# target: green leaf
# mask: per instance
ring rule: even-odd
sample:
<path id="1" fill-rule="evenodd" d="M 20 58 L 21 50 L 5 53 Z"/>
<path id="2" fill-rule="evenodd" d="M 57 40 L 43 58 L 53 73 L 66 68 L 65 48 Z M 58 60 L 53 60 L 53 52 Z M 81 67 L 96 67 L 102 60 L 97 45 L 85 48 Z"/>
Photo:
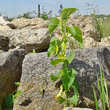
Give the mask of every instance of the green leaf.
<path id="1" fill-rule="evenodd" d="M 67 100 L 71 101 L 73 104 L 77 105 L 78 101 L 78 98 L 76 94 Z"/>
<path id="2" fill-rule="evenodd" d="M 82 33 L 81 29 L 76 26 L 72 26 L 71 28 L 70 26 L 69 32 L 72 36 L 73 37 L 82 45 L 83 44 L 83 40 Z"/>
<path id="3" fill-rule="evenodd" d="M 93 88 L 94 98 L 95 100 L 96 110 L 99 110 L 99 107 L 97 97 L 95 89 L 93 85 L 92 84 Z"/>
<path id="4" fill-rule="evenodd" d="M 1 104 L 0 106 L 0 110 L 2 110 Z"/>
<path id="5" fill-rule="evenodd" d="M 19 86 L 20 84 L 20 82 L 15 82 L 15 85 Z"/>
<path id="6" fill-rule="evenodd" d="M 50 42 L 54 42 L 54 41 L 59 44 L 60 44 L 60 40 L 55 36 L 53 36 L 50 41 Z"/>
<path id="7" fill-rule="evenodd" d="M 57 75 L 58 76 L 56 76 L 52 74 L 50 76 L 51 80 L 54 82 L 59 79 L 60 75 L 60 71 Z"/>
<path id="8" fill-rule="evenodd" d="M 52 18 L 50 19 L 49 28 L 49 34 L 53 34 L 52 33 L 59 24 L 59 19 L 57 18 Z"/>
<path id="9" fill-rule="evenodd" d="M 13 96 L 14 95 L 10 94 L 6 96 L 5 100 L 6 110 L 12 110 L 13 104 L 14 104 L 13 100 Z"/>
<path id="10" fill-rule="evenodd" d="M 70 30 L 69 26 L 66 26 L 66 32 L 69 33 L 70 31 Z"/>
<path id="11" fill-rule="evenodd" d="M 103 100 L 102 95 L 102 93 L 100 83 L 98 76 L 97 75 L 97 80 L 98 88 L 101 100 L 102 101 Z"/>
<path id="12" fill-rule="evenodd" d="M 61 77 L 62 82 L 64 87 L 64 89 L 68 91 L 69 89 L 72 85 L 75 79 L 75 72 L 71 67 L 69 74 L 67 70 L 65 71 L 64 69 L 64 73 Z M 67 69 L 68 69 L 68 68 L 67 67 Z"/>
<path id="13" fill-rule="evenodd" d="M 101 94 L 102 98 L 101 102 L 102 101 L 103 110 L 105 110 L 105 90 L 103 78 L 103 74 L 101 68 L 100 69 L 101 81 L 101 89 L 102 93 Z"/>
<path id="14" fill-rule="evenodd" d="M 13 110 L 13 108 L 7 108 L 4 110 Z"/>
<path id="15" fill-rule="evenodd" d="M 61 104 L 65 102 L 67 100 L 62 97 L 59 97 L 59 104 Z"/>
<path id="16" fill-rule="evenodd" d="M 20 94 L 21 96 L 22 92 L 20 89 L 19 92 L 18 90 L 14 96 L 13 94 L 13 102 Z"/>
<path id="17" fill-rule="evenodd" d="M 108 90 L 107 85 L 105 77 L 104 80 L 105 92 L 106 92 L 105 97 L 107 104 L 108 109 L 109 107 L 109 101 Z"/>
<path id="18" fill-rule="evenodd" d="M 52 54 L 54 56 L 56 56 L 61 50 L 59 44 L 60 46 L 60 41 L 57 37 L 53 36 L 55 37 L 51 37 L 53 38 L 51 39 L 48 51 L 48 57 Z"/>
<path id="19" fill-rule="evenodd" d="M 75 8 L 64 8 L 62 11 L 61 16 L 62 21 L 63 20 L 67 20 L 71 14 L 75 12 L 76 11 L 78 10 Z"/>
<path id="20" fill-rule="evenodd" d="M 49 46 L 48 53 L 48 57 L 50 57 L 51 53 L 54 57 L 56 54 L 56 50 L 55 52 L 56 48 L 55 49 L 56 45 L 56 42 L 51 42 Z"/>
<path id="21" fill-rule="evenodd" d="M 66 57 L 66 59 L 69 65 L 71 63 L 75 56 L 75 52 L 73 50 L 70 55 L 71 56 Z"/>
<path id="22" fill-rule="evenodd" d="M 48 57 L 50 57 L 51 54 L 54 49 L 54 47 L 50 44 L 48 51 L 47 55 L 48 53 Z"/>
<path id="23" fill-rule="evenodd" d="M 63 60 L 65 59 L 57 59 L 52 61 L 51 60 L 51 64 L 54 66 L 55 66 L 60 63 L 65 61 Z"/>
<path id="24" fill-rule="evenodd" d="M 75 79 L 72 85 L 72 87 L 74 91 L 77 95 L 79 95 L 80 87 L 78 81 Z"/>

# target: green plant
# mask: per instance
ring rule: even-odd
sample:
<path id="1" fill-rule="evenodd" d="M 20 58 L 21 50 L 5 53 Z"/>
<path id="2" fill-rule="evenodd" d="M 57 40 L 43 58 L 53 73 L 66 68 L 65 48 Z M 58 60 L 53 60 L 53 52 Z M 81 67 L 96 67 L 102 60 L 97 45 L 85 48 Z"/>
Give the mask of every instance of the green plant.
<path id="1" fill-rule="evenodd" d="M 60 104 L 64 102 L 66 102 L 66 106 L 70 106 L 69 105 L 71 101 L 73 105 L 77 105 L 79 92 L 79 87 L 78 82 L 75 78 L 75 70 L 73 68 L 69 68 L 68 66 L 72 61 L 74 59 L 75 53 L 73 50 L 69 56 L 66 56 L 66 52 L 67 44 L 69 37 L 74 37 L 79 43 L 82 46 L 83 43 L 82 32 L 77 26 L 72 26 L 70 27 L 66 25 L 66 23 L 70 15 L 76 11 L 78 10 L 75 8 L 63 8 L 61 14 L 61 20 L 60 20 L 57 18 L 52 18 L 50 19 L 49 28 L 49 34 L 51 35 L 54 31 L 56 27 L 60 26 L 61 31 L 62 35 L 62 40 L 60 40 L 55 36 L 51 39 L 48 51 L 48 58 L 51 55 L 55 56 L 56 58 L 55 60 L 51 61 L 51 63 L 54 67 L 55 66 L 60 63 L 62 63 L 63 64 L 61 69 L 56 76 L 52 74 L 51 73 L 50 77 L 53 82 L 59 79 L 60 78 L 62 82 L 61 86 L 60 87 L 60 91 L 56 98 L 58 98 Z M 74 90 L 73 96 L 71 98 L 69 95 L 69 91 L 72 91 L 70 90 Z"/>
<path id="2" fill-rule="evenodd" d="M 36 50 L 34 48 L 32 52 L 35 53 L 36 53 Z"/>
<path id="3" fill-rule="evenodd" d="M 20 15 L 16 18 L 23 18 L 32 19 L 31 14 L 33 14 L 33 12 L 29 12 L 25 13 L 22 15 Z"/>
<path id="4" fill-rule="evenodd" d="M 96 12 L 96 8 L 98 7 L 93 4 L 95 3 L 89 4 L 91 3 L 86 3 L 86 4 L 89 8 L 86 10 L 91 10 L 91 15 L 94 19 L 96 23 L 95 25 L 100 36 L 100 38 L 103 38 L 103 33 L 102 26 L 101 22 L 97 19 Z"/>
<path id="5" fill-rule="evenodd" d="M 47 13 L 45 10 L 44 5 L 42 8 L 42 12 L 40 16 L 40 18 L 45 19 L 43 20 L 47 20 L 52 17 L 52 10 L 51 10 Z"/>
<path id="6" fill-rule="evenodd" d="M 99 77 L 97 77 L 97 81 L 98 89 L 100 96 L 102 106 L 103 110 L 110 110 L 109 100 L 108 93 L 107 85 L 106 80 L 103 75 L 101 68 L 100 69 L 100 77 L 101 81 L 99 81 Z M 94 86 L 93 87 L 94 96 L 95 100 L 96 110 L 99 110 L 99 107 L 96 93 Z M 107 105 L 107 106 L 106 107 L 106 105 Z"/>
<path id="7" fill-rule="evenodd" d="M 11 22 L 16 18 L 12 17 L 7 20 L 10 22 Z"/>
<path id="8" fill-rule="evenodd" d="M 2 110 L 1 104 L 0 106 L 0 110 Z"/>
<path id="9" fill-rule="evenodd" d="M 13 110 L 13 106 L 15 99 L 23 92 L 20 90 L 18 91 L 17 92 L 12 94 L 8 94 L 5 99 L 5 104 L 6 108 L 4 109 L 9 110 Z M 16 82 L 15 85 L 19 86 L 21 84 L 18 82 Z"/>

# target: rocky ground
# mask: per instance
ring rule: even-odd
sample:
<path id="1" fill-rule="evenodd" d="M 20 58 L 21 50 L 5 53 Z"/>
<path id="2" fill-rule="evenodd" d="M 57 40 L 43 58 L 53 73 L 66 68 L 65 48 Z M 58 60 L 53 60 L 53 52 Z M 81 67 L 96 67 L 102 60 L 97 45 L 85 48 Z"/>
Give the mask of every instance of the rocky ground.
<path id="1" fill-rule="evenodd" d="M 50 61 L 55 58 L 52 57 L 48 58 L 46 52 L 49 46 L 50 40 L 55 34 L 60 40 L 62 38 L 60 33 L 59 26 L 54 32 L 51 37 L 48 32 L 48 28 L 49 20 L 46 21 L 40 18 L 26 19 L 24 18 L 16 19 L 11 22 L 8 21 L 8 17 L 5 15 L 0 16 L 0 85 L 0 105 L 4 106 L 4 100 L 6 96 L 16 90 L 15 82 L 20 82 L 21 83 L 18 89 L 24 92 L 16 99 L 13 110 L 63 110 L 64 104 L 58 104 L 58 100 L 55 99 L 56 94 L 59 92 L 60 81 L 55 83 L 51 82 L 49 77 L 51 73 L 57 74 L 57 73 L 61 67 L 61 65 L 54 67 L 50 65 Z M 78 79 L 80 86 L 80 94 L 78 106 L 79 108 L 67 108 L 64 110 L 90 110 L 95 108 L 93 92 L 92 88 L 92 84 L 96 85 L 96 79 L 100 72 L 100 66 L 110 86 L 110 62 L 109 64 L 110 58 L 110 38 L 109 36 L 105 38 L 100 39 L 98 32 L 95 26 L 95 22 L 92 17 L 76 16 L 70 16 L 69 21 L 68 19 L 67 25 L 72 26 L 70 25 L 75 25 L 80 27 L 83 33 L 84 45 L 84 49 L 79 49 L 79 44 L 71 37 L 68 43 L 68 49 L 75 49 L 76 54 L 75 58 L 69 66 L 75 68 L 76 72 L 76 78 Z M 42 97 L 42 94 L 38 94 L 42 84 L 41 77 L 44 77 L 48 83 L 44 85 L 45 94 Z M 72 51 L 67 50 L 67 55 Z M 33 49 L 38 53 L 32 53 Z M 94 87 L 97 89 L 97 86 Z"/>

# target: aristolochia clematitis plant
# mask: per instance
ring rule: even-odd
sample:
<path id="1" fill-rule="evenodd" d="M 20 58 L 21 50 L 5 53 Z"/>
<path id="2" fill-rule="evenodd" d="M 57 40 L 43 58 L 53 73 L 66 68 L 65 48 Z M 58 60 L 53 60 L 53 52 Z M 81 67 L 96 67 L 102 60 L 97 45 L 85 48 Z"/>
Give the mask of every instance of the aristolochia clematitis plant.
<path id="1" fill-rule="evenodd" d="M 52 74 L 50 76 L 52 81 L 55 81 L 59 79 L 60 78 L 62 82 L 61 86 L 60 87 L 60 91 L 58 95 L 57 96 L 58 99 L 60 104 L 66 101 L 66 106 L 69 106 L 70 102 L 72 102 L 74 106 L 75 105 L 76 105 L 78 101 L 79 90 L 79 86 L 77 80 L 75 78 L 75 70 L 73 68 L 69 68 L 68 66 L 72 61 L 74 59 L 75 53 L 73 50 L 69 56 L 68 55 L 67 57 L 65 52 L 67 47 L 67 44 L 69 37 L 73 37 L 80 43 L 81 47 L 83 43 L 82 32 L 77 26 L 72 26 L 70 27 L 66 25 L 66 23 L 70 15 L 76 11 L 78 10 L 75 8 L 64 8 L 63 10 L 62 8 L 61 16 L 60 14 L 61 19 L 56 18 L 52 18 L 50 19 L 49 28 L 49 34 L 52 34 L 56 27 L 60 26 L 61 31 L 62 35 L 62 40 L 60 40 L 55 36 L 51 39 L 48 51 L 48 58 L 51 54 L 52 55 L 57 58 L 50 63 L 54 66 L 55 66 L 60 63 L 64 64 L 63 65 L 62 68 L 58 73 L 56 76 Z M 75 92 L 74 93 L 72 97 L 69 97 L 69 92 L 71 89 Z"/>

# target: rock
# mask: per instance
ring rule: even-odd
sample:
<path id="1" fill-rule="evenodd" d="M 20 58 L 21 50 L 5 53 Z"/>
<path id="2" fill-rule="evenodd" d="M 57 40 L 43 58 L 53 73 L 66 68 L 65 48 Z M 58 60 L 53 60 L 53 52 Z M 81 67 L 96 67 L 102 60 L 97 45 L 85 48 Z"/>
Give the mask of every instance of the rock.
<path id="1" fill-rule="evenodd" d="M 24 50 L 12 50 L 14 51 L 4 52 L 0 52 L 0 106 L 1 104 L 3 108 L 4 104 L 4 100 L 7 95 L 11 93 L 15 90 L 16 90 L 17 87 L 15 86 L 15 82 L 19 82 L 20 80 L 21 75 L 22 71 L 22 62 L 24 58 L 25 52 Z"/>
<path id="2" fill-rule="evenodd" d="M 59 93 L 60 89 L 59 89 L 61 82 L 62 81 L 58 81 L 53 83 L 50 79 L 50 75 L 52 72 L 55 76 L 58 73 L 62 66 L 61 64 L 57 65 L 56 67 L 51 65 L 50 62 L 55 58 L 51 57 L 49 58 L 48 59 L 46 52 L 41 53 L 37 53 L 35 54 L 33 53 L 26 55 L 24 60 L 23 63 L 22 69 L 21 84 L 19 88 L 19 90 L 22 90 L 23 92 L 16 100 L 14 105 L 14 109 L 12 110 L 61 110 L 64 108 L 64 104 L 58 104 L 58 100 L 55 98 L 58 93 Z M 80 99 L 78 105 L 78 107 L 85 108 L 95 108 L 94 101 L 94 99 L 92 85 L 93 83 L 95 86 L 95 88 L 97 88 L 96 83 L 97 75 L 101 74 L 100 73 L 100 67 L 101 67 L 104 74 L 105 78 L 107 78 L 110 83 L 110 76 L 110 47 L 100 47 L 102 48 L 96 47 L 98 48 L 92 48 L 80 50 L 80 49 L 75 50 L 76 54 L 75 58 L 71 64 L 69 66 L 75 69 L 76 71 L 76 77 L 79 82 L 80 88 Z M 43 87 L 44 91 L 40 94 L 39 92 Z M 66 52 L 68 56 L 69 55 L 71 51 L 69 50 Z"/>
<path id="3" fill-rule="evenodd" d="M 79 108 L 73 107 L 75 108 L 68 107 L 65 109 L 63 110 L 92 110 L 94 109 L 84 108 Z"/>
<path id="4" fill-rule="evenodd" d="M 48 30 L 47 28 L 39 28 L 41 29 L 33 30 L 26 29 L 18 30 L 20 29 L 16 30 L 9 30 L 5 31 L 7 30 L 0 31 L 0 35 L 3 36 L 8 37 L 9 41 L 10 39 L 9 43 L 9 47 L 10 49 L 18 47 L 21 48 L 25 49 L 27 52 L 32 52 L 33 49 L 35 49 L 37 53 L 38 52 L 47 50 L 50 42 L 50 38 L 54 35 L 51 36 L 49 35 Z"/>
<path id="5" fill-rule="evenodd" d="M 8 51 L 9 47 L 9 39 L 7 37 L 1 36 L 0 37 L 0 50 L 7 51 Z"/>
<path id="6" fill-rule="evenodd" d="M 21 19 L 16 19 L 11 22 L 14 24 L 14 25 L 16 29 L 23 29 L 21 28 L 29 29 L 33 29 L 46 28 L 48 27 L 48 21 L 46 21 L 41 18 L 25 19 L 27 18 L 19 18 Z"/>
<path id="7" fill-rule="evenodd" d="M 67 49 L 76 49 L 80 48 L 80 44 L 72 37 L 69 37 L 68 41 L 69 40 L 67 43 Z"/>
<path id="8" fill-rule="evenodd" d="M 74 16 L 72 14 L 68 20 L 67 25 L 71 26 L 74 25 L 78 26 L 82 31 L 83 33 L 83 38 L 90 37 L 94 39 L 95 41 L 99 41 L 100 39 L 100 37 L 96 28 L 95 25 L 96 24 L 94 18 L 93 17 L 81 16 Z"/>
<path id="9" fill-rule="evenodd" d="M 13 30 L 8 26 L 6 26 L 0 25 L 0 30 Z"/>
<path id="10" fill-rule="evenodd" d="M 8 21 L 8 16 L 4 14 L 0 17 L 1 20 Z"/>
<path id="11" fill-rule="evenodd" d="M 96 47 L 97 46 L 97 42 L 92 38 L 91 37 L 86 37 L 88 38 L 85 38 L 83 45 L 84 43 L 83 47 L 84 45 L 84 48 Z"/>
<path id="12" fill-rule="evenodd" d="M 110 36 L 106 37 L 105 37 L 101 39 L 101 43 L 102 42 L 110 43 Z"/>
<path id="13" fill-rule="evenodd" d="M 110 37 L 108 37 L 102 38 L 100 42 L 96 42 L 93 38 L 89 37 L 88 37 L 84 39 L 84 41 L 83 45 L 84 43 L 83 48 L 99 47 L 108 46 L 110 46 Z M 74 42 L 76 41 L 73 42 L 71 41 L 68 43 L 72 43 L 70 42 L 75 43 L 74 45 L 75 47 L 75 44 L 79 44 Z M 79 45 L 77 45 L 77 48 L 79 48 Z M 73 47 L 72 45 L 71 47 Z"/>
<path id="14" fill-rule="evenodd" d="M 88 48 L 93 47 L 98 45 L 95 43 L 100 41 L 100 38 L 97 30 L 95 24 L 96 26 L 95 21 L 93 18 L 94 17 L 79 16 L 75 16 L 71 15 L 68 20 L 67 23 L 68 26 L 73 26 L 73 25 L 77 26 L 82 30 L 84 42 L 84 48 Z M 72 38 L 68 41 L 69 46 L 68 44 L 68 48 L 71 49 L 75 49 L 80 48 L 80 46 L 77 41 Z M 62 35 L 60 31 L 60 28 L 58 27 L 56 28 L 54 33 L 56 37 L 57 37 L 61 40 L 62 39 Z M 89 40 L 90 38 L 90 42 Z"/>
<path id="15" fill-rule="evenodd" d="M 106 37 L 105 37 L 101 39 L 101 42 L 98 42 L 97 45 L 100 46 L 105 46 L 103 45 L 108 46 L 110 46 L 110 36 Z"/>
<path id="16" fill-rule="evenodd" d="M 2 15 L 0 18 L 0 24 L 3 26 L 7 26 L 13 29 L 14 29 L 14 27 L 13 23 L 9 22 L 8 20 L 8 16 L 6 15 Z"/>
<path id="17" fill-rule="evenodd" d="M 87 25 L 83 31 L 84 33 L 84 38 L 90 37 L 94 39 L 95 41 L 99 41 L 100 39 L 100 38 L 98 34 L 97 29 L 93 27 L 91 28 L 90 29 Z"/>

